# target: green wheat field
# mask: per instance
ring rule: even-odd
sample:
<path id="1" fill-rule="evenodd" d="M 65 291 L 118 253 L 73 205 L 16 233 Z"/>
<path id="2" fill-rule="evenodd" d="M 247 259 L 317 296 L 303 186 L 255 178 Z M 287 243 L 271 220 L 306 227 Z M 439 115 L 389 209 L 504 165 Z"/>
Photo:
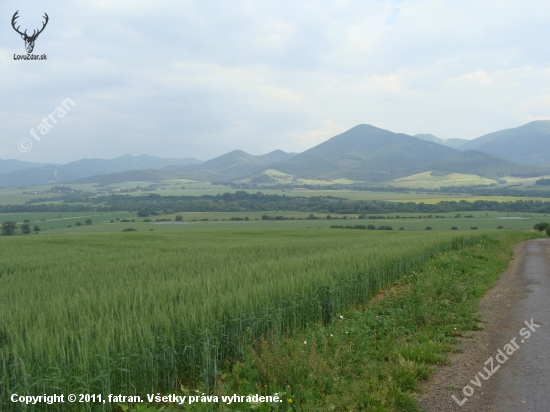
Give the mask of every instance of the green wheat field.
<path id="1" fill-rule="evenodd" d="M 303 228 L 299 229 L 240 229 L 220 231 L 98 233 L 0 238 L 0 400 L 4 410 L 14 410 L 8 394 L 101 393 L 122 393 L 126 395 L 173 391 L 179 384 L 200 384 L 207 389 L 212 387 L 221 368 L 228 363 L 242 358 L 247 343 L 270 330 L 290 334 L 313 322 L 327 323 L 342 310 L 367 301 L 379 290 L 441 251 L 460 248 L 488 237 L 491 232 L 378 232 Z"/>

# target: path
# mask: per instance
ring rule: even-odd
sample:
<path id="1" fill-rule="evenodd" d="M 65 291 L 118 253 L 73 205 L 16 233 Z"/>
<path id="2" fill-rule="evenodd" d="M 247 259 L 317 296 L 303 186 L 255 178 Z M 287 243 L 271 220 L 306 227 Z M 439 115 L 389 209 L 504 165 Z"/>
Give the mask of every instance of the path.
<path id="1" fill-rule="evenodd" d="M 550 412 L 550 239 L 536 239 L 516 246 L 510 268 L 480 302 L 480 314 L 483 320 L 483 331 L 471 333 L 461 344 L 461 352 L 451 356 L 451 363 L 438 369 L 423 387 L 423 391 L 418 400 L 419 407 L 430 412 L 442 411 L 509 412 Z"/>

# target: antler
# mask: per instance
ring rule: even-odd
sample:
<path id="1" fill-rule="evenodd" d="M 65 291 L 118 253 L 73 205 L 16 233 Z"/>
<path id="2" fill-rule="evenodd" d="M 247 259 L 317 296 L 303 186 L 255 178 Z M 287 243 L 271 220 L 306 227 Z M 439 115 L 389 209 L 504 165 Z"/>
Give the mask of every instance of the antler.
<path id="1" fill-rule="evenodd" d="M 15 26 L 17 18 L 19 18 L 18 13 L 18 11 L 15 11 L 17 12 L 13 15 L 12 22 L 12 26 L 15 31 L 19 34 L 23 36 L 27 36 L 26 31 L 23 33 L 20 31 L 19 30 L 20 25 L 16 28 Z"/>
<path id="2" fill-rule="evenodd" d="M 38 36 L 45 28 L 48 23 L 49 19 L 49 18 L 46 12 L 44 17 L 43 15 L 43 18 L 45 18 L 45 23 L 44 21 L 43 26 L 35 35 L 33 31 L 33 36 L 31 37 L 35 38 L 38 37 Z"/>

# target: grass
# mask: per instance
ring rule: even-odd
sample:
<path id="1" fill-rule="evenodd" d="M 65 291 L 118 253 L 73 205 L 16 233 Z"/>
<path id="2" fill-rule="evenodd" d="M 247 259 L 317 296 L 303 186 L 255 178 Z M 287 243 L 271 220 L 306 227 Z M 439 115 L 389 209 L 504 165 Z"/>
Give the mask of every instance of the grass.
<path id="1" fill-rule="evenodd" d="M 428 171 L 398 179 L 390 182 L 392 186 L 399 187 L 417 188 L 421 187 L 429 189 L 433 189 L 445 186 L 460 186 L 496 184 L 496 180 L 481 177 L 477 175 L 472 175 L 456 173 L 450 173 L 442 175 L 432 174 L 432 172 Z"/>
<path id="2" fill-rule="evenodd" d="M 469 331 L 478 329 L 479 318 L 476 313 L 479 300 L 506 268 L 512 256 L 511 251 L 514 244 L 538 236 L 532 233 L 513 232 L 498 235 L 463 249 L 439 253 L 425 265 L 410 272 L 379 293 L 375 300 L 341 312 L 330 324 L 311 326 L 291 337 L 275 329 L 249 348 L 247 359 L 233 366 L 231 372 L 220 375 L 218 395 L 259 393 L 266 395 L 278 394 L 284 402 L 276 404 L 197 404 L 186 406 L 185 410 L 200 411 L 224 410 L 291 411 L 419 411 L 415 401 L 415 394 L 419 389 L 419 382 L 428 378 L 435 365 L 447 362 L 446 353 L 457 348 L 457 338 Z M 179 394 L 194 393 L 182 386 Z"/>
<path id="3" fill-rule="evenodd" d="M 191 182 L 187 180 L 182 179 L 178 180 L 166 180 L 158 182 L 129 182 L 112 184 L 100 187 L 95 184 L 62 184 L 39 186 L 23 188 L 0 188 L 0 205 L 16 205 L 23 204 L 28 200 L 40 197 L 45 198 L 57 196 L 52 194 L 23 194 L 23 192 L 42 191 L 48 190 L 55 186 L 69 186 L 74 189 L 95 194 L 99 192 L 111 189 L 130 189 L 138 186 L 146 187 L 152 184 L 158 185 L 162 189 L 153 193 L 165 196 L 191 196 L 214 195 L 226 193 L 234 193 L 238 190 L 243 190 L 250 193 L 256 193 L 260 191 L 266 194 L 273 194 L 308 197 L 319 196 L 331 196 L 344 198 L 352 200 L 376 200 L 398 202 L 422 202 L 431 204 L 446 200 L 453 200 L 457 201 L 464 200 L 472 201 L 479 200 L 511 201 L 522 200 L 535 200 L 548 201 L 548 198 L 538 198 L 503 196 L 474 196 L 467 194 L 440 194 L 421 192 L 383 192 L 340 190 L 272 190 L 260 188 L 256 189 L 240 189 L 219 185 L 213 185 L 208 182 Z M 122 194 L 133 196 L 142 196 L 144 192 L 131 192 Z M 526 180 L 526 184 L 533 184 L 536 179 Z M 345 181 L 335 181 L 334 183 L 349 184 Z M 45 204 L 59 202 L 46 201 Z"/>
<path id="4" fill-rule="evenodd" d="M 459 235 L 448 232 L 419 233 L 322 230 L 290 230 L 254 229 L 243 230 L 150 233 L 146 232 L 4 237 L 0 238 L 2 261 L 0 268 L 0 396 L 3 411 L 17 410 L 9 400 L 9 393 L 41 394 L 62 393 L 121 393 L 127 395 L 175 390 L 180 383 L 201 384 L 205 390 L 214 388 L 221 366 L 244 357 L 249 340 L 274 329 L 290 336 L 313 322 L 328 324 L 335 315 L 350 306 L 363 304 L 381 288 L 424 263 L 436 253 L 484 239 L 488 234 Z"/>
<path id="5" fill-rule="evenodd" d="M 323 219 L 313 220 L 297 220 L 261 221 L 262 215 L 291 217 L 304 219 L 310 216 L 308 212 L 269 211 L 265 212 L 199 212 L 177 213 L 149 217 L 153 222 L 143 222 L 144 218 L 138 218 L 136 212 L 70 213 L 13 213 L 0 215 L 0 222 L 12 220 L 21 225 L 25 219 L 31 220 L 31 226 L 38 225 L 41 229 L 40 236 L 55 234 L 75 234 L 119 232 L 131 226 L 139 231 L 160 231 L 181 232 L 209 230 L 263 229 L 324 229 L 334 225 L 363 224 L 388 225 L 397 230 L 402 227 L 406 231 L 423 231 L 429 226 L 436 230 L 450 230 L 453 226 L 462 231 L 476 227 L 480 230 L 493 229 L 502 226 L 506 229 L 523 230 L 532 228 L 534 224 L 540 221 L 548 220 L 546 215 L 533 213 L 473 212 L 462 212 L 460 218 L 456 218 L 457 213 L 439 213 L 445 218 L 435 218 L 436 215 L 416 214 L 395 213 L 384 215 L 387 219 L 374 219 L 356 220 L 358 215 L 345 215 L 349 219 L 327 220 Z M 155 225 L 155 219 L 168 219 L 175 220 L 176 215 L 182 215 L 188 225 Z M 89 217 L 94 225 L 76 227 L 75 222 L 84 222 Z M 249 218 L 248 221 L 231 221 L 231 217 Z M 523 220 L 501 220 L 508 217 L 521 217 Z M 314 213 L 318 217 L 325 218 L 326 214 Z M 137 222 L 120 222 L 124 219 L 129 220 L 135 219 Z M 333 215 L 333 217 L 344 217 L 341 215 Z M 21 234 L 20 228 L 16 233 Z"/>

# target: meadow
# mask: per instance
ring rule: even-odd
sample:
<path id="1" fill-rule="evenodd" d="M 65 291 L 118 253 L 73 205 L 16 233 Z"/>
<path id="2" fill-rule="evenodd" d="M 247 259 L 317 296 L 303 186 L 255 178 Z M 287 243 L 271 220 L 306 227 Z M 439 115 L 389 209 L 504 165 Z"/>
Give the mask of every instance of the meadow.
<path id="1" fill-rule="evenodd" d="M 261 212 L 195 212 L 164 214 L 145 218 L 138 217 L 136 212 L 78 213 L 12 213 L 0 214 L 2 222 L 12 220 L 19 224 L 16 234 L 21 234 L 20 228 L 24 220 L 30 220 L 31 229 L 36 224 L 41 230 L 39 236 L 54 234 L 77 234 L 119 232 L 125 229 L 132 228 L 138 231 L 185 232 L 245 229 L 326 229 L 333 225 L 373 224 L 377 227 L 389 225 L 396 231 L 402 228 L 406 231 L 425 231 L 429 226 L 433 230 L 451 230 L 454 226 L 460 231 L 469 230 L 473 227 L 484 230 L 501 228 L 519 230 L 532 229 L 537 222 L 549 220 L 547 215 L 538 213 L 472 212 L 462 213 L 414 214 L 391 213 L 383 215 L 365 215 L 366 219 L 358 219 L 358 214 L 338 215 L 331 215 L 339 219 L 325 219 L 328 214 L 300 212 L 274 211 Z M 175 221 L 177 215 L 181 215 L 185 224 L 157 224 L 156 219 Z M 279 216 L 293 220 L 262 220 L 262 215 Z M 311 214 L 320 219 L 311 220 L 306 219 Z M 83 225 L 86 219 L 91 219 L 92 225 Z M 386 219 L 369 219 L 369 217 L 383 217 Z M 75 226 L 79 221 L 83 226 Z"/>
<path id="2" fill-rule="evenodd" d="M 509 201 L 524 200 L 534 200 L 549 201 L 549 198 L 540 198 L 509 196 L 476 196 L 466 193 L 438 193 L 423 191 L 419 192 L 413 189 L 407 192 L 393 192 L 357 190 L 298 190 L 257 188 L 259 189 L 241 189 L 205 182 L 194 182 L 183 179 L 176 180 L 166 180 L 155 182 L 128 182 L 105 185 L 89 184 L 67 184 L 36 186 L 25 188 L 0 188 L 0 205 L 20 205 L 32 199 L 39 198 L 50 199 L 59 195 L 48 193 L 40 193 L 48 191 L 56 186 L 69 186 L 75 190 L 79 190 L 94 196 L 108 192 L 117 195 L 142 196 L 154 193 L 163 196 L 194 196 L 213 195 L 243 191 L 253 194 L 259 191 L 265 194 L 307 197 L 322 196 L 330 196 L 353 200 L 362 200 L 366 201 L 375 200 L 394 202 L 409 202 L 433 204 L 443 201 L 455 201 L 466 200 L 470 201 L 483 200 Z M 541 188 L 533 185 L 535 178 L 530 179 L 517 179 L 509 184 L 516 184 L 523 183 L 530 189 Z M 407 180 L 409 185 L 419 187 L 426 182 L 422 180 Z M 135 190 L 138 186 L 142 188 L 155 186 L 158 190 L 144 192 Z M 53 204 L 60 203 L 60 201 L 46 200 L 42 203 Z M 427 184 L 423 187 L 429 188 L 433 186 Z"/>
<path id="3" fill-rule="evenodd" d="M 460 248 L 491 237 L 491 232 L 458 232 L 446 231 L 420 232 L 317 229 L 298 228 L 280 229 L 269 227 L 247 229 L 243 226 L 224 230 L 209 230 L 115 233 L 86 233 L 67 235 L 1 237 L 0 297 L 0 400 L 4 411 L 20 410 L 9 401 L 9 394 L 114 393 L 142 395 L 159 391 L 172 391 L 181 384 L 200 385 L 205 391 L 211 390 L 221 369 L 244 356 L 245 348 L 254 339 L 270 330 L 290 335 L 317 321 L 327 325 L 342 310 L 363 303 L 404 274 L 426 262 L 438 252 Z"/>

